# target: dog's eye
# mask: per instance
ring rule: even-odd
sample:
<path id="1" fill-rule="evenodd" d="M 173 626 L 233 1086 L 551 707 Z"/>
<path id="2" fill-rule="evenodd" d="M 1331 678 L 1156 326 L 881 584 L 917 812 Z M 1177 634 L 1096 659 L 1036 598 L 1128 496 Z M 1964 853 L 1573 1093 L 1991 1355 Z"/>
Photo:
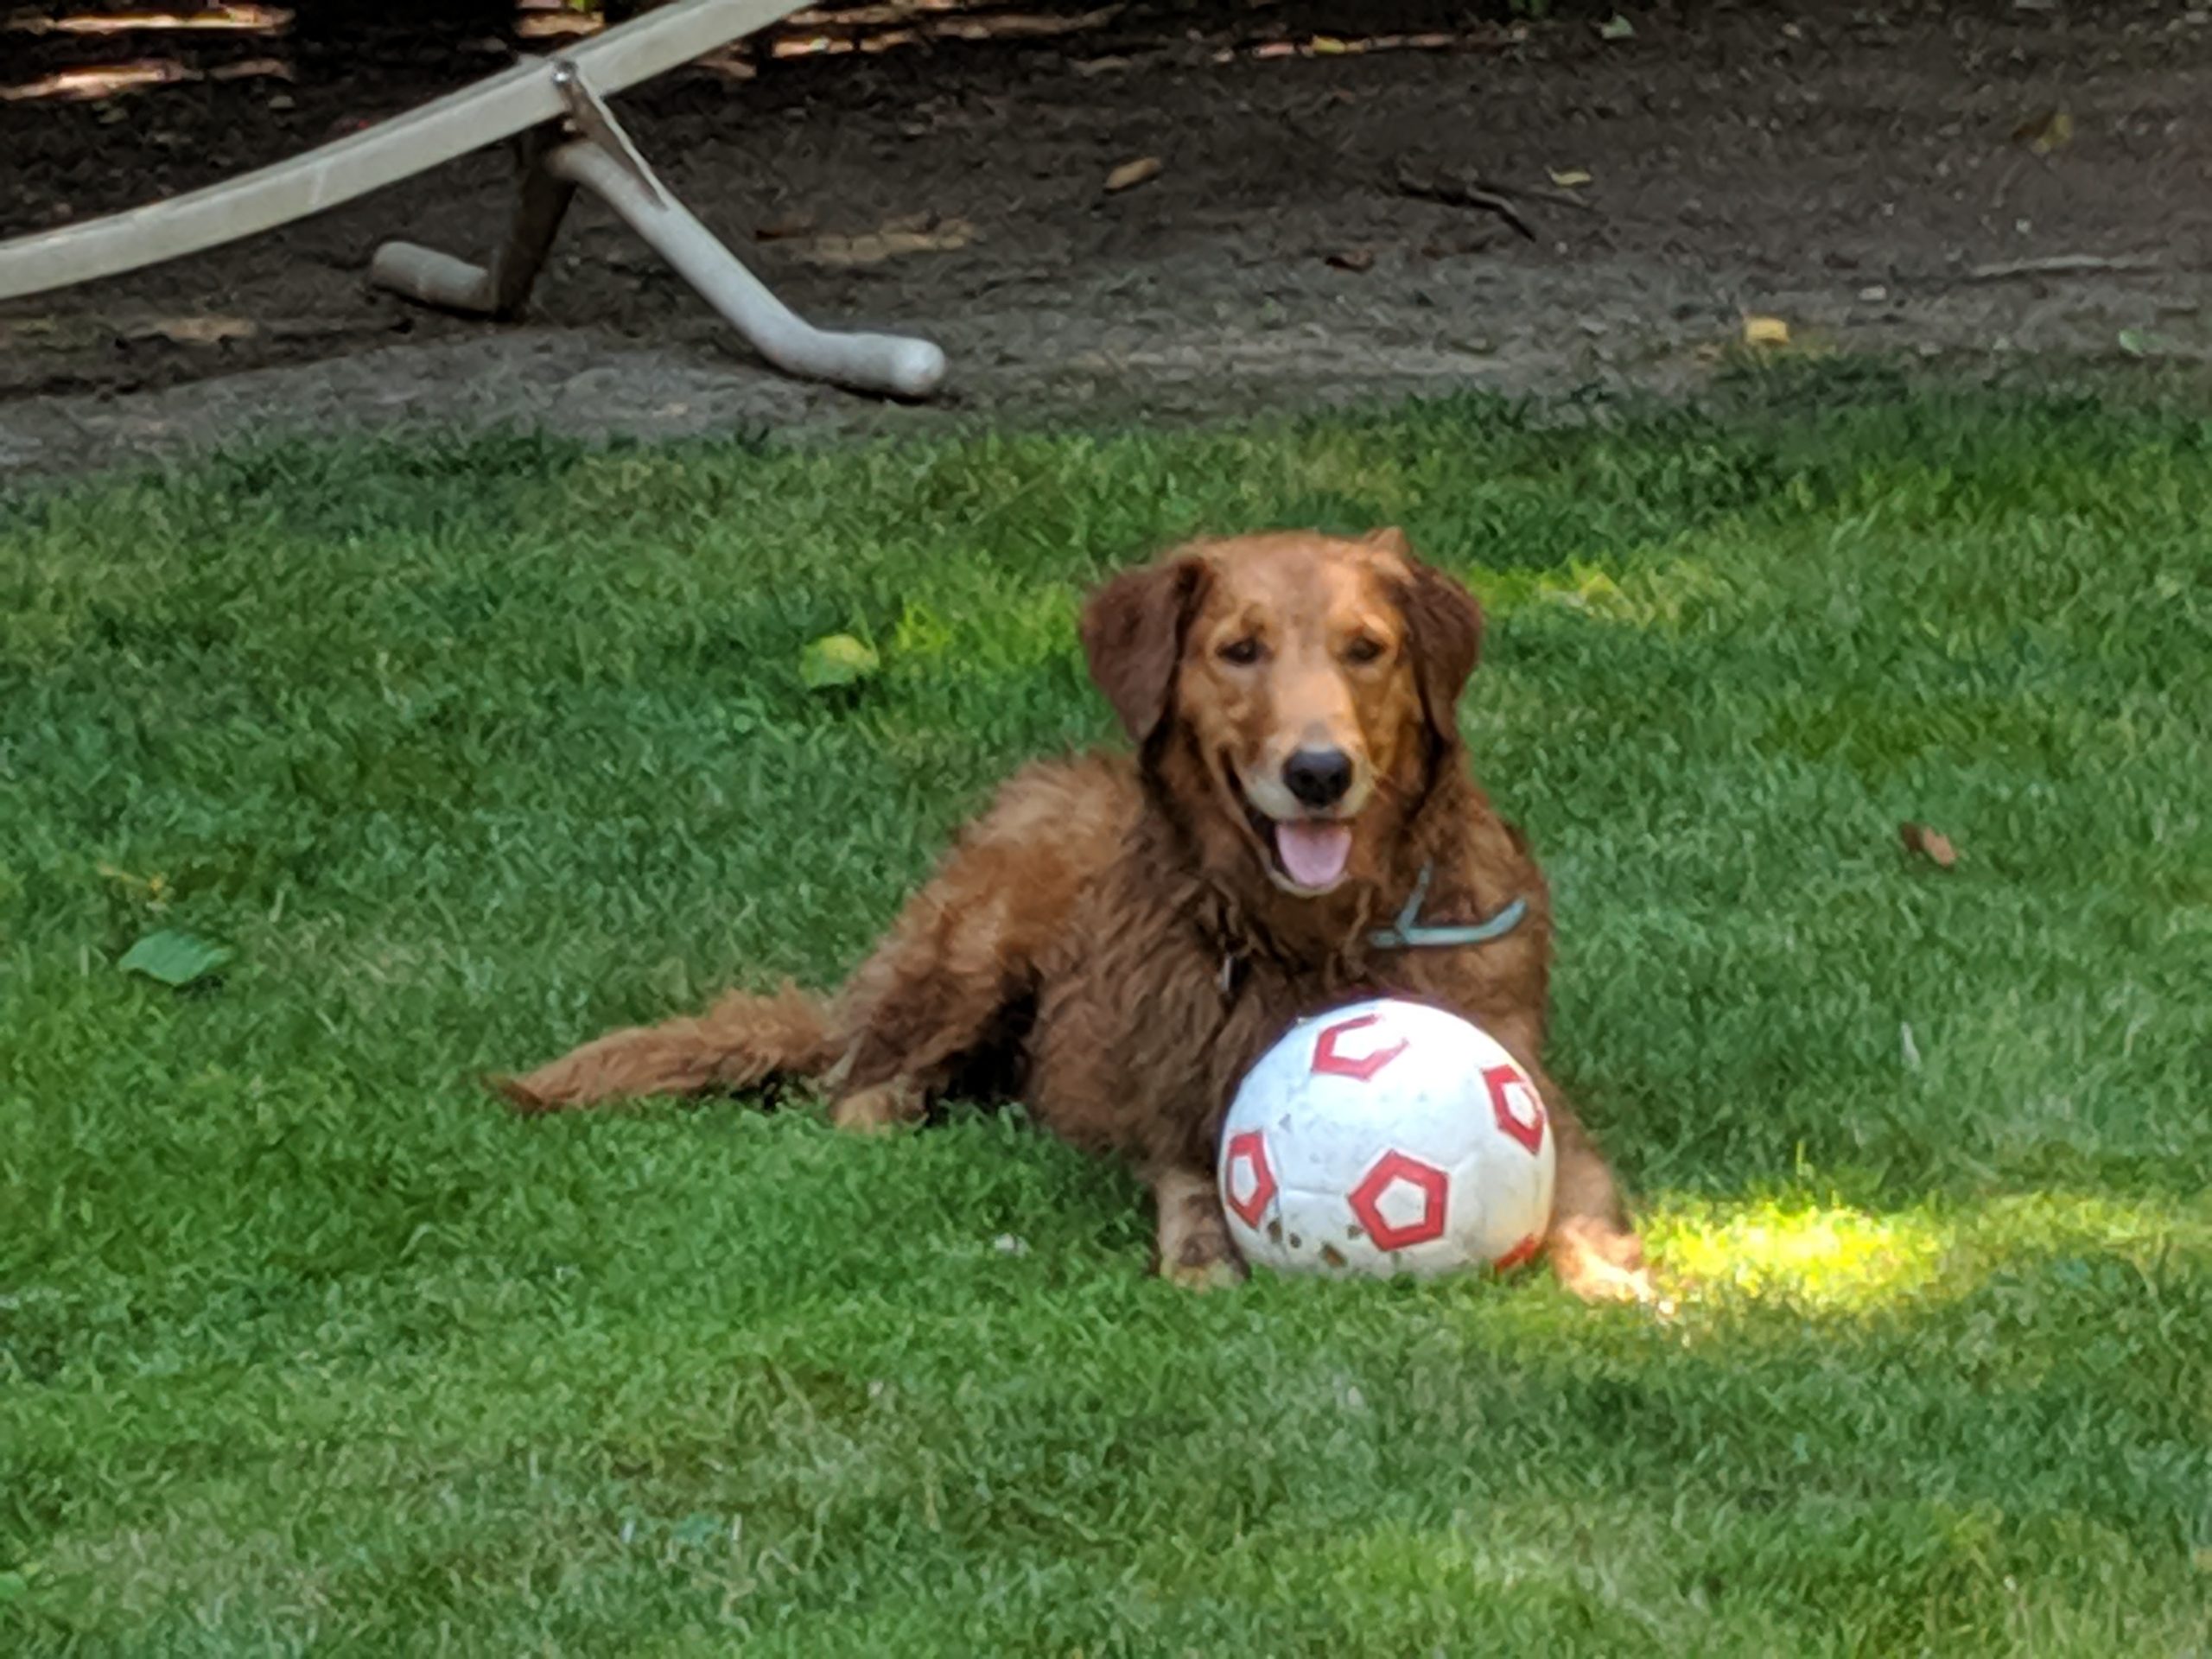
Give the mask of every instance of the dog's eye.
<path id="1" fill-rule="evenodd" d="M 1260 643 L 1255 638 L 1246 636 L 1233 639 L 1218 647 L 1217 654 L 1222 661 L 1236 665 L 1249 665 L 1257 662 L 1262 653 Z"/>
<path id="2" fill-rule="evenodd" d="M 1376 663 L 1384 653 L 1384 645 L 1371 636 L 1362 635 L 1355 638 L 1345 646 L 1344 653 L 1346 660 L 1353 664 L 1363 665 Z"/>

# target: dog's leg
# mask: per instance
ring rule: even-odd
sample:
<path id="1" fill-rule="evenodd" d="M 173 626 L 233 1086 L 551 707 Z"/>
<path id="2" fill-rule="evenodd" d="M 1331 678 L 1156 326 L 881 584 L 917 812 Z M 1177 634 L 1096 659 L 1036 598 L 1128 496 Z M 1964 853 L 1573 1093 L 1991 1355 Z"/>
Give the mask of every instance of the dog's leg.
<path id="1" fill-rule="evenodd" d="M 1120 844 L 1137 797 L 1126 765 L 1087 761 L 1035 766 L 1009 780 L 991 808 L 965 832 L 936 876 L 912 896 L 889 932 L 829 1010 L 791 988 L 772 997 L 732 994 L 704 1015 L 613 1033 L 525 1076 L 490 1081 L 522 1110 L 541 1111 L 631 1096 L 747 1088 L 779 1075 L 818 1078 L 833 1096 L 837 1122 L 874 1129 L 919 1117 L 932 1094 L 949 1085 L 969 1059 L 1010 1037 L 1008 1014 L 1036 982 L 1038 955 L 1060 937 L 1075 893 Z"/>
<path id="2" fill-rule="evenodd" d="M 839 1094 L 831 1108 L 831 1122 L 837 1128 L 856 1133 L 880 1133 L 919 1122 L 926 1113 L 931 1091 L 923 1079 L 902 1074 L 881 1084 Z"/>
<path id="3" fill-rule="evenodd" d="M 1660 1300 L 1644 1262 L 1642 1243 L 1629 1222 L 1610 1166 L 1583 1129 L 1574 1112 L 1552 1090 L 1543 1090 L 1552 1120 L 1557 1158 L 1554 1215 L 1547 1245 L 1554 1272 L 1566 1287 L 1586 1300 L 1615 1300 L 1654 1304 Z"/>
<path id="4" fill-rule="evenodd" d="M 788 984 L 773 996 L 731 992 L 702 1015 L 610 1033 L 524 1076 L 487 1080 L 520 1111 L 542 1112 L 650 1095 L 694 1095 L 718 1089 L 739 1090 L 758 1085 L 779 1075 L 807 1076 L 820 1073 L 835 1054 L 825 1013 L 817 1000 Z"/>
<path id="5" fill-rule="evenodd" d="M 819 1077 L 833 1096 L 833 1121 L 842 1127 L 876 1130 L 918 1120 L 966 1057 L 988 1043 L 1028 975 L 1033 910 L 1020 904 L 1021 868 L 1007 871 L 1006 860 L 971 848 L 957 851 L 937 877 L 918 891 L 830 1010 L 790 987 L 773 998 L 732 993 L 703 1015 L 613 1032 L 523 1077 L 492 1081 L 519 1109 L 537 1112 L 626 1096 L 747 1088 L 779 1074 Z"/>
<path id="6" fill-rule="evenodd" d="M 1550 1117 L 1554 1139 L 1556 1166 L 1553 1218 L 1545 1245 L 1555 1275 L 1567 1288 L 1586 1300 L 1618 1300 L 1653 1304 L 1661 1300 L 1644 1262 L 1642 1243 L 1629 1220 L 1611 1167 L 1583 1128 L 1573 1103 L 1535 1058 L 1541 1049 L 1541 1027 L 1533 1020 L 1508 1016 L 1493 1019 L 1486 1027 L 1527 1070 Z"/>
<path id="7" fill-rule="evenodd" d="M 1149 1179 L 1155 1202 L 1157 1223 L 1157 1270 L 1160 1276 L 1182 1287 L 1201 1290 L 1234 1285 L 1246 1277 L 1246 1270 L 1232 1243 L 1212 1172 L 1173 1165 L 1154 1172 Z"/>
<path id="8" fill-rule="evenodd" d="M 1027 966 L 1023 946 L 1007 925 L 1005 897 L 980 890 L 969 861 L 957 855 L 939 875 L 917 893 L 840 997 L 837 1024 L 846 1034 L 844 1052 L 829 1075 L 833 1122 L 839 1128 L 874 1133 L 919 1121 L 969 1058 L 993 1042 Z"/>
<path id="9" fill-rule="evenodd" d="M 868 1131 L 917 1120 L 969 1062 L 1020 1039 L 1014 1014 L 1035 993 L 1041 956 L 1061 940 L 1077 891 L 1119 842 L 1118 786 L 1112 772 L 1090 767 L 1035 769 L 1012 780 L 991 810 L 969 828 L 929 882 L 912 895 L 892 927 L 840 996 L 836 1023 L 847 1038 L 842 1056 L 830 1077 L 835 1122 Z"/>

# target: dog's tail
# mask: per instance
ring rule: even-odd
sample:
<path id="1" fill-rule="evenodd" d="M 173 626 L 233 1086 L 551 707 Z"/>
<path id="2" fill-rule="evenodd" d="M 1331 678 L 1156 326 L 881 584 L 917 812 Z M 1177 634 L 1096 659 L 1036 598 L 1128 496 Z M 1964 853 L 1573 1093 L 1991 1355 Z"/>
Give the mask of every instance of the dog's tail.
<path id="1" fill-rule="evenodd" d="M 820 1000 L 788 982 L 774 995 L 730 992 L 703 1014 L 612 1032 L 526 1075 L 486 1079 L 520 1112 L 539 1113 L 650 1095 L 687 1095 L 753 1087 L 779 1077 L 813 1077 L 828 1070 L 836 1058 L 828 1012 Z"/>

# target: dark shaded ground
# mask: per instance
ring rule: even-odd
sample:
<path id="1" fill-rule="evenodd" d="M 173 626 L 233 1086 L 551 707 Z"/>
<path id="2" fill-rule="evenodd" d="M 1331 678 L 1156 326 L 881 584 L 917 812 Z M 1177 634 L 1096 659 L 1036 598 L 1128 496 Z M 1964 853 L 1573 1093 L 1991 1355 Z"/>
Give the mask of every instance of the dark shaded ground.
<path id="1" fill-rule="evenodd" d="M 785 29 L 779 36 L 887 48 L 683 70 L 620 100 L 620 113 L 677 192 L 808 316 L 926 332 L 952 353 L 956 385 L 939 409 L 898 410 L 769 374 L 608 214 L 587 205 L 570 220 L 529 324 L 503 328 L 437 316 L 365 289 L 361 276 L 377 242 L 400 234 L 481 257 L 506 208 L 510 168 L 500 150 L 260 239 L 83 289 L 0 305 L 0 467 L 67 468 L 259 428 L 414 419 L 539 420 L 565 429 L 663 435 L 749 427 L 919 429 L 963 416 L 1210 412 L 1470 385 L 1559 388 L 1615 378 L 1668 387 L 1694 378 L 1755 313 L 1787 320 L 1796 341 L 1948 354 L 2201 359 L 2212 353 L 2212 13 L 2184 4 L 1716 5 L 1633 11 L 1633 37 L 1607 39 L 1592 13 L 1520 25 L 1466 21 L 1463 8 L 1130 5 L 1108 16 L 1029 9 L 1013 24 L 1043 38 L 950 39 L 944 28 L 1009 27 L 1002 6 Z M 331 33 L 327 20 L 286 51 L 294 78 L 203 79 L 98 103 L 0 103 L 0 234 L 41 228 L 219 179 L 414 104 L 498 67 L 510 46 L 464 30 Z M 140 46 L 52 35 L 7 36 L 3 82 L 142 54 Z M 1408 197 L 1393 182 L 1405 168 L 1578 198 L 1516 197 L 1529 238 L 1491 212 Z M 271 53 L 270 41 L 193 35 L 156 47 L 200 73 Z M 838 240 L 890 225 L 955 245 L 842 264 Z M 1452 22 L 1449 46 L 1332 54 L 1328 43 L 1431 29 Z M 1116 164 L 1149 154 L 1165 163 L 1157 180 L 1113 195 L 1102 184 Z M 1993 269 L 2077 257 L 2119 264 L 2063 273 Z"/>

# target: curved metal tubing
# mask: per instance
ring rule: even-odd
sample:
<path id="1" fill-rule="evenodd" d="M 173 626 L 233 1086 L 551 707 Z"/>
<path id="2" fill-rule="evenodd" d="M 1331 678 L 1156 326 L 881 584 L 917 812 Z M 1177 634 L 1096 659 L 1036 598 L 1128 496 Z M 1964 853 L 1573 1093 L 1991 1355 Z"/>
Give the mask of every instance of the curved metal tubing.
<path id="1" fill-rule="evenodd" d="M 346 202 L 488 144 L 563 117 L 567 108 L 556 59 L 531 60 L 363 131 L 221 183 L 101 218 L 0 243 L 0 301 L 110 276 L 211 248 Z M 634 86 L 800 10 L 809 0 L 680 0 L 575 47 L 564 56 L 601 96 Z"/>

